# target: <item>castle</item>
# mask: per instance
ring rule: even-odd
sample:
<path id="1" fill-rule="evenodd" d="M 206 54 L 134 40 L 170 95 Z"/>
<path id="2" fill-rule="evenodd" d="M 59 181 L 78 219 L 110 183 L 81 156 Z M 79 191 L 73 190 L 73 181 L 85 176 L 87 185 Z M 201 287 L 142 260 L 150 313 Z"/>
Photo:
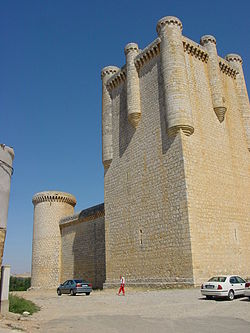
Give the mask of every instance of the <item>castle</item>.
<path id="1" fill-rule="evenodd" d="M 67 193 L 57 192 L 43 192 L 33 196 L 34 210 L 34 226 L 32 268 L 32 287 L 56 286 L 61 280 L 84 276 L 91 281 L 95 287 L 109 287 L 117 284 L 120 273 L 124 274 L 129 285 L 161 286 L 176 285 L 197 285 L 212 275 L 232 273 L 250 277 L 250 211 L 249 207 L 250 189 L 250 114 L 249 101 L 242 68 L 242 60 L 239 55 L 229 54 L 224 59 L 217 55 L 216 39 L 209 35 L 203 36 L 198 44 L 182 35 L 182 23 L 177 17 L 167 16 L 158 21 L 157 28 L 158 37 L 142 51 L 136 43 L 129 43 L 125 48 L 126 65 L 121 68 L 110 66 L 104 68 L 101 74 L 103 86 L 102 103 L 102 132 L 104 176 L 104 194 L 105 214 L 103 205 L 95 206 L 74 215 L 75 198 Z"/>

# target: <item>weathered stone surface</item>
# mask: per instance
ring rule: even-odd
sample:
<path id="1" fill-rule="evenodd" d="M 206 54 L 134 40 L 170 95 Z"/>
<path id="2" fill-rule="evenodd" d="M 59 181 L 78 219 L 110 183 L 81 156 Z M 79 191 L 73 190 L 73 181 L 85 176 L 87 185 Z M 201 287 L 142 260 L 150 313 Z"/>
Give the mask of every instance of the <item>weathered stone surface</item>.
<path id="1" fill-rule="evenodd" d="M 233 272 L 245 276 L 250 276 L 250 223 L 249 200 L 250 195 L 248 126 L 249 104 L 242 70 L 235 57 L 228 57 L 228 61 L 218 57 L 215 45 L 204 47 L 181 35 L 182 24 L 176 17 L 166 17 L 158 22 L 159 38 L 152 43 L 136 56 L 135 62 L 139 75 L 141 115 L 140 124 L 136 130 L 130 127 L 127 112 L 127 88 L 126 77 L 110 87 L 112 102 L 112 135 L 113 159 L 109 169 L 105 171 L 104 189 L 105 194 L 106 287 L 117 283 L 120 274 L 125 276 L 128 284 L 162 285 L 175 284 L 198 284 L 203 280 L 214 274 L 224 274 Z"/>
<path id="2" fill-rule="evenodd" d="M 76 203 L 76 199 L 70 194 L 56 191 L 40 192 L 34 196 L 32 201 L 34 205 L 34 217 L 33 236 L 32 263 L 31 286 L 33 288 L 56 288 L 60 282 L 61 252 L 61 237 L 59 225 L 60 219 L 66 216 L 74 214 L 74 207 Z"/>
<path id="3" fill-rule="evenodd" d="M 60 224 L 62 240 L 61 280 L 62 282 L 68 279 L 76 278 L 77 279 L 84 279 L 92 283 L 94 288 L 102 288 L 105 281 L 105 240 L 104 217 L 104 205 L 102 204 L 84 210 L 79 213 L 61 220 Z"/>
<path id="4" fill-rule="evenodd" d="M 137 44 L 131 43 L 125 47 L 126 65 L 120 69 L 111 65 L 102 69 L 103 97 L 103 107 L 102 111 L 105 221 L 104 224 L 104 205 L 95 206 L 73 215 L 74 198 L 64 194 L 59 201 L 50 193 L 35 196 L 33 255 L 32 264 L 32 286 L 42 286 L 72 278 L 84 278 L 92 282 L 94 287 L 102 287 L 104 280 L 106 287 L 117 286 L 120 274 L 125 275 L 127 285 L 166 288 L 170 286 L 198 285 L 212 275 L 232 273 L 250 277 L 250 214 L 249 209 L 250 187 L 250 143 L 250 108 L 240 56 L 232 54 L 223 59 L 217 55 L 215 38 L 209 35 L 203 36 L 200 45 L 182 35 L 182 24 L 177 17 L 165 17 L 158 22 L 157 29 L 159 36 L 143 50 L 139 50 Z"/>

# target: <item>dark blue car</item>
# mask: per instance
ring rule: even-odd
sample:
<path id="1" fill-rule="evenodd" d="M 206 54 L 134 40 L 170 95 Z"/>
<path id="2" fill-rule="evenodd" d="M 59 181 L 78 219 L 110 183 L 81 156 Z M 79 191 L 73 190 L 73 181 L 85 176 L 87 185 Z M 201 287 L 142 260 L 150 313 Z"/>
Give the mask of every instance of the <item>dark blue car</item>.
<path id="1" fill-rule="evenodd" d="M 58 296 L 61 296 L 63 294 L 69 294 L 73 296 L 77 294 L 78 293 L 84 293 L 89 296 L 92 291 L 92 284 L 82 279 L 75 279 L 73 280 L 68 280 L 66 281 L 57 288 L 57 292 Z"/>

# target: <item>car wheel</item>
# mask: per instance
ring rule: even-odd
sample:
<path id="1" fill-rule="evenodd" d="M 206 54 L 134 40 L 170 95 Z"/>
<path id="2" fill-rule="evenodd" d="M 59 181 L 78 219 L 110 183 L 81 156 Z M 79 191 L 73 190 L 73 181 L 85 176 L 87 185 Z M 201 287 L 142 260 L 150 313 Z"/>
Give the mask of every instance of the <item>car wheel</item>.
<path id="1" fill-rule="evenodd" d="M 206 299 L 211 300 L 213 297 L 214 296 L 206 295 Z"/>
<path id="2" fill-rule="evenodd" d="M 89 296 L 90 294 L 90 292 L 86 292 L 86 295 Z"/>
<path id="3" fill-rule="evenodd" d="M 76 294 L 72 288 L 70 291 L 70 295 L 73 296 L 77 295 Z"/>
<path id="4" fill-rule="evenodd" d="M 230 290 L 228 294 L 228 298 L 231 302 L 234 298 L 234 291 L 232 290 Z"/>
<path id="5" fill-rule="evenodd" d="M 57 295 L 60 296 L 62 295 L 61 290 L 59 288 L 57 291 Z"/>

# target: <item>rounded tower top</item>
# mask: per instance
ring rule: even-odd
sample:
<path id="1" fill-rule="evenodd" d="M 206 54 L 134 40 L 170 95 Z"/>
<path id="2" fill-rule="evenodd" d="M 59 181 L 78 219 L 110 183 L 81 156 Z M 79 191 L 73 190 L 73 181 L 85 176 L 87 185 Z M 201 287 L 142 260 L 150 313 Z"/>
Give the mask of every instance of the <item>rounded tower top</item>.
<path id="1" fill-rule="evenodd" d="M 103 68 L 101 72 L 101 76 L 102 80 L 106 75 L 112 75 L 119 71 L 121 69 L 116 66 L 107 66 Z"/>
<path id="2" fill-rule="evenodd" d="M 210 35 L 205 35 L 203 36 L 202 36 L 200 40 L 200 44 L 203 46 L 205 44 L 211 42 L 209 43 L 214 43 L 216 46 L 216 38 L 214 36 Z"/>
<path id="3" fill-rule="evenodd" d="M 6 146 L 5 144 L 0 144 L 1 147 L 7 152 L 8 152 L 11 157 L 12 161 L 14 158 L 14 151 L 13 147 Z"/>
<path id="4" fill-rule="evenodd" d="M 243 61 L 240 55 L 236 54 L 230 54 L 226 55 L 225 59 L 230 62 L 239 62 L 241 65 L 243 62 Z"/>
<path id="5" fill-rule="evenodd" d="M 179 27 L 182 32 L 183 25 L 182 27 L 182 23 L 179 18 L 178 18 L 174 16 L 167 16 L 160 19 L 157 24 L 157 28 L 156 28 L 158 35 L 162 29 L 163 28 L 167 25 L 175 25 L 179 26 Z"/>
<path id="6" fill-rule="evenodd" d="M 35 194 L 32 199 L 32 203 L 35 205 L 42 202 L 61 202 L 69 204 L 74 207 L 76 204 L 76 198 L 72 195 L 68 193 L 57 191 L 43 191 L 45 192 L 40 192 Z"/>
<path id="7" fill-rule="evenodd" d="M 134 51 L 138 52 L 139 48 L 138 49 L 138 44 L 136 43 L 129 43 L 125 46 L 124 51 L 124 52 L 126 56 L 130 51 Z"/>

